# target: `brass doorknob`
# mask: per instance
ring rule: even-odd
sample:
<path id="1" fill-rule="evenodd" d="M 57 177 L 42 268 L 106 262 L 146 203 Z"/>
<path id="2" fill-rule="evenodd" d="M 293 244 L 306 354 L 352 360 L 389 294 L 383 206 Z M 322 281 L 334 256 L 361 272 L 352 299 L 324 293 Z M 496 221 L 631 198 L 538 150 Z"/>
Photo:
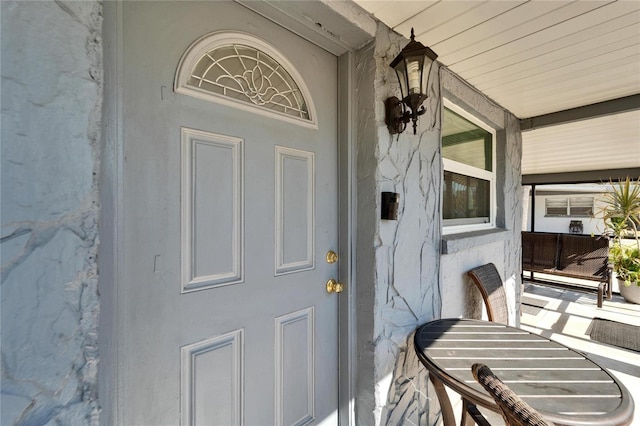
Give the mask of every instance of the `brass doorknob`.
<path id="1" fill-rule="evenodd" d="M 331 251 L 328 251 L 325 258 L 327 263 L 330 264 L 336 263 L 338 260 L 338 256 L 334 251 L 330 250 Z"/>
<path id="2" fill-rule="evenodd" d="M 342 292 L 344 288 L 343 284 L 339 283 L 335 280 L 333 279 L 329 279 L 326 284 L 326 289 L 328 293 L 340 293 Z"/>

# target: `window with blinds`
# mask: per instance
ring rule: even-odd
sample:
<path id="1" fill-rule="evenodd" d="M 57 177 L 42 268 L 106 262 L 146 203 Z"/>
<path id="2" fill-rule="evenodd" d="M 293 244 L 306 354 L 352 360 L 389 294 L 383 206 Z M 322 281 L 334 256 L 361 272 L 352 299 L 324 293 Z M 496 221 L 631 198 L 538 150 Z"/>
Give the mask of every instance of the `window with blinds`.
<path id="1" fill-rule="evenodd" d="M 545 216 L 569 217 L 593 217 L 594 205 L 594 197 L 547 197 L 545 200 Z"/>

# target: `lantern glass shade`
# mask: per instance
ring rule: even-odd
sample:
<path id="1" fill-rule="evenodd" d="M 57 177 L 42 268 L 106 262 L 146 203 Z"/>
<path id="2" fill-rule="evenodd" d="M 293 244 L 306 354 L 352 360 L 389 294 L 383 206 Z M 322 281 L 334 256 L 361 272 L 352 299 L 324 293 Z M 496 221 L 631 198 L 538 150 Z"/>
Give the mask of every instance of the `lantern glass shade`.
<path id="1" fill-rule="evenodd" d="M 408 82 L 409 94 L 418 93 L 426 93 L 422 88 L 422 76 L 423 70 L 422 66 L 424 62 L 424 57 L 420 58 L 413 57 L 406 60 L 407 68 L 407 76 Z"/>
<path id="2" fill-rule="evenodd" d="M 408 94 L 408 82 L 407 78 L 406 65 L 403 61 L 399 61 L 395 68 L 394 68 L 400 85 L 401 97 L 403 100 Z"/>
<path id="3" fill-rule="evenodd" d="M 397 61 L 394 68 L 400 85 L 401 95 L 403 99 L 412 94 L 427 94 L 428 80 L 431 67 L 434 60 L 427 56 L 423 55 L 412 55 Z"/>
<path id="4" fill-rule="evenodd" d="M 387 114 L 385 120 L 391 134 L 400 133 L 404 130 L 404 125 L 412 120 L 415 134 L 417 118 L 425 112 L 425 107 L 420 108 L 427 96 L 430 71 L 433 63 L 438 55 L 432 50 L 416 40 L 412 28 L 410 41 L 402 50 L 390 65 L 395 71 L 401 89 L 401 100 L 393 97 L 386 100 Z"/>
<path id="5" fill-rule="evenodd" d="M 427 95 L 428 90 L 429 78 L 431 69 L 434 62 L 435 58 L 431 58 L 428 54 L 421 57 L 422 64 L 421 67 L 422 72 L 421 75 L 421 94 Z"/>

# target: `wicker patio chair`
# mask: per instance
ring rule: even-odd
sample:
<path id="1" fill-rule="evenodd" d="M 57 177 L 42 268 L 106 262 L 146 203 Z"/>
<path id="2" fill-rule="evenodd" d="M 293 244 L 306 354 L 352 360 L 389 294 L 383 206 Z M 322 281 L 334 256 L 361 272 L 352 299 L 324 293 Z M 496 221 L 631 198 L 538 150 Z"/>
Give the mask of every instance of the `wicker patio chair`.
<path id="1" fill-rule="evenodd" d="M 514 426 L 553 426 L 553 424 L 547 421 L 534 409 L 521 399 L 491 371 L 491 369 L 483 364 L 477 363 L 472 366 L 472 372 L 474 377 L 493 398 L 500 409 L 503 417 L 507 425 Z M 477 418 L 472 415 L 476 423 L 482 426 L 486 424 L 486 419 L 482 418 Z"/>
<path id="2" fill-rule="evenodd" d="M 486 308 L 489 321 L 508 324 L 508 312 L 506 294 L 504 289 L 502 280 L 494 264 L 489 263 L 470 270 L 467 274 L 473 281 L 479 290 L 483 298 Z"/>

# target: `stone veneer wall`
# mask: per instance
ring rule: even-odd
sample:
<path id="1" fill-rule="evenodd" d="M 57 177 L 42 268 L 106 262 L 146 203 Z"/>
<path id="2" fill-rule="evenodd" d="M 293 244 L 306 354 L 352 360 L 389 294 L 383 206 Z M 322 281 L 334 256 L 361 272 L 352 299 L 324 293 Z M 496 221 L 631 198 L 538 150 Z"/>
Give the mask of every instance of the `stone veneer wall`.
<path id="1" fill-rule="evenodd" d="M 380 24 L 374 41 L 356 54 L 357 128 L 357 250 L 356 257 L 357 295 L 357 335 L 358 361 L 356 385 L 356 424 L 371 425 L 436 424 L 440 415 L 436 395 L 430 386 L 425 370 L 412 352 L 412 331 L 420 324 L 450 313 L 479 317 L 482 311 L 480 298 L 473 294 L 464 277 L 467 268 L 491 261 L 496 263 L 507 283 L 511 305 L 515 307 L 519 293 L 520 223 L 521 217 L 520 168 L 521 146 L 517 119 L 493 103 L 444 67 L 434 66 L 431 73 L 429 97 L 425 104 L 427 112 L 419 119 L 418 134 L 414 136 L 410 125 L 402 135 L 390 136 L 384 123 L 384 99 L 399 92 L 395 75 L 388 65 L 408 41 Z M 465 238 L 454 238 L 449 243 L 441 234 L 441 215 L 440 204 L 442 169 L 440 146 L 442 95 L 497 128 L 497 189 L 499 206 L 497 224 L 503 230 Z M 398 221 L 380 221 L 380 194 L 384 191 L 398 192 L 400 199 Z M 462 268 L 454 262 L 462 260 L 467 264 Z M 517 309 L 512 309 L 512 318 L 517 318 Z"/>
<path id="2" fill-rule="evenodd" d="M 99 415 L 97 392 L 97 329 L 99 308 L 97 288 L 98 203 L 97 188 L 102 95 L 101 5 L 99 1 L 71 1 L 58 0 L 41 2 L 1 1 L 2 97 L 2 218 L 1 344 L 2 350 L 1 425 L 63 424 L 68 425 L 97 424 Z"/>
<path id="3" fill-rule="evenodd" d="M 380 25 L 374 43 L 357 53 L 358 127 L 357 168 L 358 203 L 357 268 L 358 342 L 359 354 L 356 412 L 359 424 L 432 424 L 435 420 L 433 414 L 429 417 L 426 374 L 409 348 L 408 340 L 415 326 L 439 316 L 440 309 L 439 270 L 440 213 L 439 189 L 441 184 L 440 137 L 440 99 L 438 65 L 434 66 L 431 73 L 431 91 L 425 104 L 427 111 L 419 120 L 418 134 L 414 135 L 410 125 L 403 134 L 390 136 L 384 122 L 384 99 L 399 92 L 396 77 L 388 65 L 408 41 Z M 399 192 L 398 221 L 380 221 L 380 193 L 384 191 Z"/>

